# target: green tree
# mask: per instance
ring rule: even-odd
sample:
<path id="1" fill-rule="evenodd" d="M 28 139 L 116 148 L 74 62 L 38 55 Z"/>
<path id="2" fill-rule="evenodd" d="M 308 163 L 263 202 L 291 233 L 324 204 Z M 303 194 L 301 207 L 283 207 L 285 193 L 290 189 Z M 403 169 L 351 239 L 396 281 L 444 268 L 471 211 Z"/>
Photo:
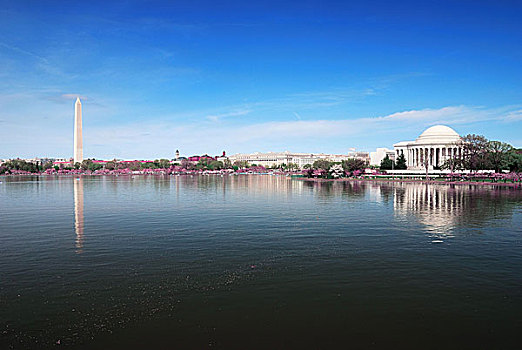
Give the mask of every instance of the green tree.
<path id="1" fill-rule="evenodd" d="M 291 171 L 295 171 L 299 170 L 299 168 L 298 164 L 290 162 L 286 167 L 287 170 Z"/>
<path id="2" fill-rule="evenodd" d="M 129 163 L 128 163 L 127 167 L 132 171 L 139 171 L 141 168 L 141 162 L 137 161 L 133 161 Z"/>
<path id="3" fill-rule="evenodd" d="M 164 169 L 166 169 L 170 167 L 170 165 L 171 165 L 169 160 L 167 159 L 160 159 L 158 163 L 158 167 Z"/>
<path id="4" fill-rule="evenodd" d="M 224 168 L 228 169 L 232 167 L 232 164 L 229 158 L 225 158 L 225 160 L 223 162 Z"/>
<path id="5" fill-rule="evenodd" d="M 43 162 L 42 168 L 43 170 L 47 170 L 53 168 L 53 163 L 54 162 L 48 161 L 44 163 Z"/>
<path id="6" fill-rule="evenodd" d="M 91 159 L 85 159 L 85 161 L 84 159 L 80 165 L 80 168 L 85 171 L 86 169 L 87 171 L 92 164 L 93 163 Z"/>
<path id="7" fill-rule="evenodd" d="M 214 160 L 207 164 L 208 169 L 212 170 L 216 170 L 223 169 L 224 165 L 223 162 L 215 160 Z"/>
<path id="8" fill-rule="evenodd" d="M 333 163 L 327 160 L 321 159 L 320 160 L 316 160 L 313 164 L 313 168 L 316 169 L 321 169 L 326 171 L 327 172 L 328 172 Z"/>
<path id="9" fill-rule="evenodd" d="M 156 159 L 155 160 L 151 162 L 149 161 L 140 162 L 140 169 L 154 169 L 159 168 L 159 161 L 160 160 Z"/>
<path id="10" fill-rule="evenodd" d="M 188 170 L 192 170 L 196 169 L 196 167 L 194 163 L 186 159 L 183 159 L 181 162 L 181 167 L 184 169 Z"/>
<path id="11" fill-rule="evenodd" d="M 397 159 L 396 163 L 395 164 L 395 169 L 402 170 L 403 170 L 407 169 L 407 165 L 405 157 L 403 153 L 401 153 Z"/>
<path id="12" fill-rule="evenodd" d="M 462 147 L 462 156 L 460 159 L 461 166 L 465 169 L 471 170 L 471 171 L 488 168 L 487 167 L 488 140 L 484 136 L 472 134 L 469 134 L 462 138 L 460 143 L 460 147 Z"/>
<path id="13" fill-rule="evenodd" d="M 235 161 L 233 164 L 233 165 L 238 167 L 239 168 L 247 168 L 249 167 L 249 163 L 246 161 Z"/>
<path id="14" fill-rule="evenodd" d="M 391 170 L 393 167 L 393 162 L 389 157 L 387 154 L 384 159 L 381 162 L 380 169 L 383 170 Z"/>
<path id="15" fill-rule="evenodd" d="M 488 148 L 487 158 L 488 168 L 491 168 L 495 170 L 495 172 L 500 173 L 504 169 L 508 169 L 512 152 L 514 148 L 509 144 L 497 141 L 489 141 L 487 146 Z"/>
<path id="16" fill-rule="evenodd" d="M 344 170 L 349 172 L 353 172 L 357 170 L 363 170 L 366 168 L 367 164 L 364 160 L 360 159 L 352 158 L 345 160 L 342 161 L 341 164 Z"/>
<path id="17" fill-rule="evenodd" d="M 93 172 L 97 170 L 99 170 L 103 168 L 103 165 L 99 163 L 96 163 L 92 162 L 89 167 L 88 170 L 89 170 Z"/>
<path id="18" fill-rule="evenodd" d="M 513 172 L 522 172 L 522 149 L 513 149 L 509 154 L 508 166 L 510 171 Z"/>
<path id="19" fill-rule="evenodd" d="M 111 160 L 113 161 L 109 161 L 105 164 L 105 168 L 108 170 L 112 170 L 116 169 L 116 160 Z"/>
<path id="20" fill-rule="evenodd" d="M 196 165 L 197 169 L 207 169 L 209 164 L 211 161 L 210 159 L 202 157 L 198 162 Z"/>

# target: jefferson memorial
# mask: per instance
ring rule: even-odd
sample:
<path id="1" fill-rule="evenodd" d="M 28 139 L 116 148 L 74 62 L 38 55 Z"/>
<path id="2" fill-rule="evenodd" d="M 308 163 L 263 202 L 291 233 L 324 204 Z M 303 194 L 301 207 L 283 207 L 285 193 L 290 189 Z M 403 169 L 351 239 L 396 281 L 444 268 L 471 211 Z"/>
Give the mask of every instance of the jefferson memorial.
<path id="1" fill-rule="evenodd" d="M 429 170 L 440 167 L 446 160 L 451 159 L 462 153 L 462 149 L 459 145 L 461 138 L 458 133 L 448 126 L 440 125 L 436 125 L 427 129 L 414 141 L 404 141 L 394 144 L 394 150 L 396 158 L 403 154 L 405 157 L 408 170 L 416 170 L 425 169 L 425 160 L 428 160 Z"/>

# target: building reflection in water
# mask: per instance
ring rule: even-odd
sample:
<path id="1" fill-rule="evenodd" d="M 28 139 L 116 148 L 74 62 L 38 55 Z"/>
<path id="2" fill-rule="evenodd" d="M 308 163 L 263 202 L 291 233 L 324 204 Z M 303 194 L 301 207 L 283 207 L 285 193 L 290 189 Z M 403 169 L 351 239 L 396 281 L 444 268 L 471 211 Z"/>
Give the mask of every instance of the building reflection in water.
<path id="1" fill-rule="evenodd" d="M 84 233 L 84 217 L 83 208 L 84 204 L 83 191 L 83 180 L 80 176 L 80 178 L 74 180 L 74 199 L 75 221 L 76 245 L 76 253 L 82 253 L 83 249 Z"/>
<path id="2" fill-rule="evenodd" d="M 419 223 L 423 224 L 433 237 L 441 239 L 452 237 L 454 229 L 459 226 L 466 226 L 480 229 L 490 218 L 510 217 L 517 203 L 518 191 L 507 188 L 488 186 L 454 186 L 430 184 L 409 184 L 394 185 L 394 209 L 396 213 L 406 219 L 413 215 Z"/>
<path id="3" fill-rule="evenodd" d="M 394 201 L 394 208 L 396 213 L 400 216 L 407 218 L 412 215 L 431 233 L 432 237 L 440 239 L 453 237 L 453 229 L 458 225 L 459 217 L 465 215 L 466 207 L 464 189 L 446 186 L 423 184 L 410 184 L 404 185 L 399 185 L 395 186 Z"/>
<path id="4" fill-rule="evenodd" d="M 413 220 L 421 225 L 423 231 L 428 233 L 434 242 L 453 237 L 458 227 L 472 227 L 480 232 L 480 228 L 487 225 L 488 220 L 503 218 L 509 219 L 513 213 L 513 209 L 519 205 L 520 197 L 520 190 L 505 187 L 487 186 L 475 186 L 416 183 L 395 183 L 354 181 L 336 182 L 322 182 L 304 181 L 304 186 L 313 192 L 316 197 L 323 198 L 338 196 L 348 197 L 351 201 L 359 199 L 363 202 L 375 202 L 393 206 L 396 219 L 403 221 L 405 225 L 410 225 Z"/>

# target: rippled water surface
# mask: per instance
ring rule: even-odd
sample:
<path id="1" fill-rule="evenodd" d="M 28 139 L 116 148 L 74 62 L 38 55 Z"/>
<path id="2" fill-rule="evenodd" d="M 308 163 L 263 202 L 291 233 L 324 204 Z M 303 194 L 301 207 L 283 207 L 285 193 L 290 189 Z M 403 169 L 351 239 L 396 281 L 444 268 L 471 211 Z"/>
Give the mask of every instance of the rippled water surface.
<path id="1" fill-rule="evenodd" d="M 0 178 L 0 348 L 79 348 L 136 349 L 237 348 L 520 348 L 522 338 L 522 190 L 515 188 L 355 182 L 310 182 L 270 176 L 200 177 L 136 177 L 22 177 Z"/>

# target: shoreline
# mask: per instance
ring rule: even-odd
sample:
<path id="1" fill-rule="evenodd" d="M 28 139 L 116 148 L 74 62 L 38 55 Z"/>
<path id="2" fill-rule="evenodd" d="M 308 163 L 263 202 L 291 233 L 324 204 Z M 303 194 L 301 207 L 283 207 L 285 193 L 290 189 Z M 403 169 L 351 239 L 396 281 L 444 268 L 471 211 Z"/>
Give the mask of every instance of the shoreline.
<path id="1" fill-rule="evenodd" d="M 229 174 L 209 173 L 205 174 L 199 173 L 192 173 L 170 174 L 158 172 L 159 173 L 142 173 L 134 174 L 130 173 L 116 174 L 16 174 L 0 175 L 0 178 L 19 177 L 31 177 L 35 176 L 50 177 L 62 177 L 99 176 L 125 177 L 146 176 L 188 176 L 224 176 L 257 175 L 265 175 L 285 177 L 300 181 L 315 182 L 368 182 L 391 183 L 414 183 L 438 185 L 449 185 L 498 186 L 505 187 L 522 188 L 522 182 L 491 182 L 469 181 L 446 181 L 409 179 L 363 178 L 348 178 L 332 179 L 318 178 L 296 177 L 295 174 L 273 173 L 233 173 Z"/>
<path id="2" fill-rule="evenodd" d="M 315 182 L 380 182 L 403 183 L 419 183 L 423 184 L 444 185 L 473 185 L 498 186 L 507 187 L 522 188 L 522 183 L 516 183 L 512 182 L 508 183 L 500 182 L 488 182 L 466 181 L 438 181 L 434 180 L 428 181 L 424 180 L 404 179 L 384 179 L 380 178 L 372 179 L 348 178 L 338 179 L 310 178 L 297 178 L 297 180 Z"/>

